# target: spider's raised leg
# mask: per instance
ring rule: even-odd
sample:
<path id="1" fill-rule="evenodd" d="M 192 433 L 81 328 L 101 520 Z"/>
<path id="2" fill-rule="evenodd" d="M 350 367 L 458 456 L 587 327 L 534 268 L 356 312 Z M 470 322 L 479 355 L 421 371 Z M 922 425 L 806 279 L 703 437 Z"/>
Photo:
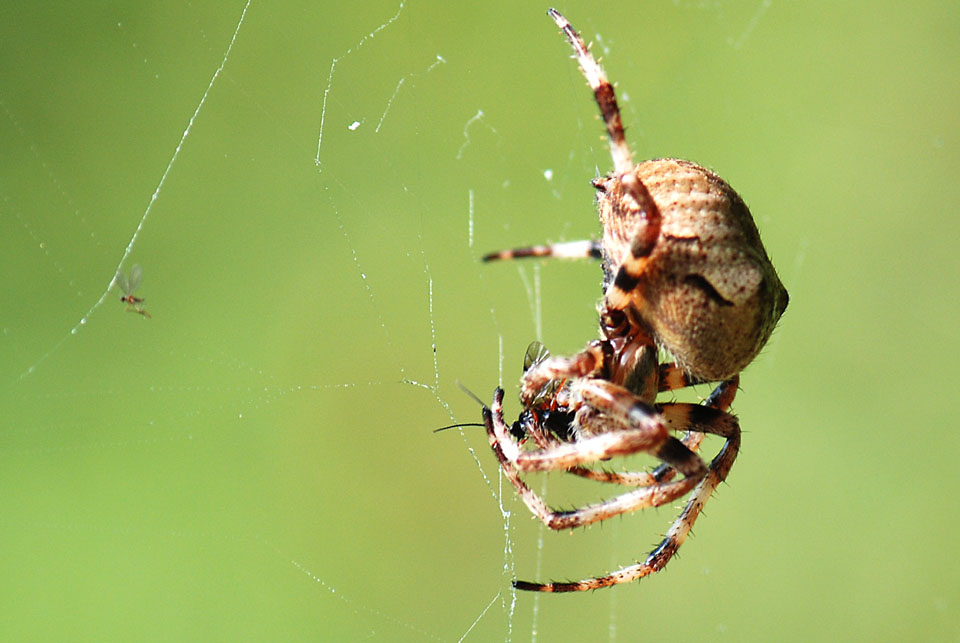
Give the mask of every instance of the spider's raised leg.
<path id="1" fill-rule="evenodd" d="M 658 441 L 648 435 L 644 440 L 639 437 L 645 430 L 614 432 L 592 437 L 580 442 L 562 445 L 554 449 L 521 453 L 516 448 L 503 417 L 502 405 L 503 391 L 497 388 L 491 408 L 484 407 L 483 415 L 491 448 L 500 462 L 501 468 L 529 509 L 550 528 L 557 530 L 577 527 L 643 508 L 666 504 L 688 493 L 698 482 L 704 473 L 703 464 L 696 455 L 686 450 L 679 441 L 668 437 L 657 451 L 658 456 L 671 462 L 679 468 L 692 469 L 694 474 L 673 483 L 638 488 L 605 502 L 570 511 L 553 511 L 520 478 L 518 464 L 525 463 L 524 470 L 543 470 L 569 467 L 570 462 L 593 460 L 615 453 L 632 453 L 649 450 L 649 445 Z M 684 468 L 684 463 L 691 459 L 697 461 Z M 517 452 L 511 458 L 504 450 Z"/>
<path id="2" fill-rule="evenodd" d="M 631 172 L 633 168 L 632 156 L 626 142 L 624 129 L 614 90 L 601 66 L 597 62 L 578 33 L 556 9 L 551 8 L 547 12 L 567 38 L 573 48 L 582 72 L 586 78 L 594 94 L 604 120 L 609 138 L 615 173 L 620 174 Z"/>
<path id="3" fill-rule="evenodd" d="M 533 257 L 549 257 L 569 259 L 578 259 L 587 258 L 598 259 L 602 258 L 600 242 L 595 240 L 567 242 L 510 249 L 489 253 L 483 256 L 482 261 L 487 262 L 497 260 L 508 260 Z"/>
<path id="4" fill-rule="evenodd" d="M 673 524 L 658 547 L 652 551 L 644 562 L 624 568 L 605 576 L 573 582 L 537 583 L 516 580 L 513 585 L 518 589 L 531 591 L 556 592 L 586 591 L 637 580 L 660 570 L 667 564 L 685 540 L 707 500 L 726 477 L 739 451 L 740 439 L 739 425 L 732 416 L 716 408 L 713 421 L 699 425 L 697 429 L 726 437 L 726 442 L 712 462 L 705 477 L 699 482 L 680 515 Z M 728 407 L 736 391 L 739 375 L 718 385 L 711 398 L 716 398 L 717 405 Z"/>
<path id="5" fill-rule="evenodd" d="M 659 209 L 647 188 L 637 176 L 626 139 L 621 116 L 613 87 L 602 68 L 590 52 L 580 35 L 558 11 L 549 8 L 548 13 L 565 35 L 573 48 L 581 70 L 592 90 L 606 126 L 614 167 L 614 174 L 594 180 L 594 186 L 601 192 L 613 191 L 608 197 L 613 206 L 608 213 L 601 207 L 601 218 L 604 224 L 604 248 L 629 247 L 629 254 L 613 258 L 619 267 L 612 286 L 606 293 L 606 304 L 610 309 L 621 310 L 631 304 L 631 294 L 642 279 L 649 258 L 659 238 L 662 217 Z M 643 221 L 638 225 L 635 221 L 638 217 Z"/>

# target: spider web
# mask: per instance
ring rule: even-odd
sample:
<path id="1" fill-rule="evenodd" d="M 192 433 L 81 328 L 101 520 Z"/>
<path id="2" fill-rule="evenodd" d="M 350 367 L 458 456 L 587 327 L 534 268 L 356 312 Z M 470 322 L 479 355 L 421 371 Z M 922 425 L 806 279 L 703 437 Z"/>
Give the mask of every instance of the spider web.
<path id="1" fill-rule="evenodd" d="M 0 219 L 8 280 L 0 325 L 4 427 L 0 451 L 5 578 L 18 594 L 0 610 L 5 632 L 52 636 L 83 631 L 129 636 L 146 626 L 162 639 L 197 633 L 395 640 L 531 639 L 616 632 L 634 619 L 627 601 L 610 592 L 583 599 L 576 624 L 558 603 L 513 593 L 508 582 L 518 574 L 537 578 L 590 575 L 640 557 L 672 517 L 671 512 L 579 532 L 568 544 L 536 526 L 502 481 L 478 427 L 432 434 L 436 426 L 479 420 L 479 410 L 458 381 L 486 401 L 499 382 L 512 393 L 527 342 L 542 339 L 558 354 L 577 350 L 593 333 L 599 269 L 587 263 L 480 266 L 483 251 L 525 243 L 589 238 L 596 233 L 588 179 L 609 165 L 588 92 L 540 6 L 513 17 L 506 7 L 439 9 L 407 1 L 277 7 L 251 0 L 215 9 L 190 5 L 117 9 L 111 5 L 38 9 L 6 24 L 0 103 L 3 169 L 0 180 Z M 152 319 L 126 313 L 111 282 L 136 262 L 145 269 L 139 292 Z M 585 6 L 564 10 L 606 52 L 614 45 L 592 27 L 615 22 Z M 757 22 L 743 19 L 722 32 L 729 45 L 742 46 Z M 72 625 L 36 621 L 24 605 L 50 605 Z M 629 97 L 623 107 L 628 122 L 641 122 Z"/>

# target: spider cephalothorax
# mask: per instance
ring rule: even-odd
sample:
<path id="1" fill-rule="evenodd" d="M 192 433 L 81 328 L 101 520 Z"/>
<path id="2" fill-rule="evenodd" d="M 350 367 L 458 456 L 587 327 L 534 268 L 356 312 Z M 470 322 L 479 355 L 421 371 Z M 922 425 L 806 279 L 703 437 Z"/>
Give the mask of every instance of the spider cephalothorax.
<path id="1" fill-rule="evenodd" d="M 517 422 L 508 426 L 502 414 L 503 389 L 496 389 L 492 405 L 483 414 L 491 446 L 503 470 L 531 511 L 552 529 L 568 529 L 646 507 L 662 505 L 694 492 L 659 546 L 642 562 L 599 577 L 569 583 L 514 582 L 519 589 L 556 592 L 595 589 L 644 577 L 663 568 L 684 541 L 705 502 L 730 470 L 739 448 L 740 432 L 736 418 L 728 410 L 736 393 L 740 372 L 761 351 L 787 305 L 788 297 L 764 249 L 749 210 L 734 190 L 716 174 L 692 162 L 675 159 L 656 159 L 633 165 L 613 88 L 576 31 L 555 9 L 548 12 L 570 41 L 604 118 L 614 163 L 614 172 L 594 180 L 603 232 L 601 240 L 524 248 L 488 254 L 485 260 L 538 256 L 602 258 L 604 296 L 599 308 L 601 337 L 572 357 L 550 357 L 537 342 L 527 350 L 520 394 L 523 409 Z M 636 487 L 610 500 L 569 511 L 553 511 L 520 479 L 520 472 L 559 470 L 594 480 Z M 597 471 L 583 465 L 638 452 L 650 453 L 664 463 L 651 473 Z M 702 404 L 656 403 L 658 393 L 709 381 L 721 382 Z M 708 467 L 696 453 L 705 432 L 722 436 L 726 442 Z M 658 363 L 660 347 L 673 355 L 674 362 Z M 528 437 L 536 448 L 523 449 Z"/>

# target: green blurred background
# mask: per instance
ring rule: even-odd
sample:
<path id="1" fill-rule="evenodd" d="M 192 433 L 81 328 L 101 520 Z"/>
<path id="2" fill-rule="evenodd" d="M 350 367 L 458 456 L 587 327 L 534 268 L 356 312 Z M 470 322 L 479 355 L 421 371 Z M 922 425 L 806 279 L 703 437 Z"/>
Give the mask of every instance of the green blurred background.
<path id="1" fill-rule="evenodd" d="M 545 533 L 501 481 L 480 428 L 432 434 L 437 426 L 480 419 L 457 380 L 486 399 L 502 380 L 512 416 L 523 350 L 538 335 L 555 353 L 571 353 L 594 336 L 600 268 L 583 262 L 479 265 L 482 252 L 531 242 L 588 238 L 598 232 L 589 179 L 611 167 L 595 106 L 562 38 L 539 3 L 309 2 L 251 2 L 227 59 L 191 124 L 244 12 L 244 3 L 10 3 L 0 10 L 0 255 L 5 279 L 0 314 L 0 634 L 4 639 L 633 640 L 644 638 L 956 640 L 960 635 L 955 396 L 957 345 L 960 134 L 960 6 L 952 2 L 570 2 L 557 6 L 591 42 L 619 87 L 629 140 L 638 158 L 680 155 L 719 171 L 748 201 L 792 300 L 778 332 L 744 377 L 735 408 L 745 432 L 741 458 L 668 571 L 631 585 L 579 596 L 514 595 L 511 578 L 562 579 L 594 575 L 644 557 L 676 515 L 671 506 L 568 534 Z M 148 320 L 126 312 L 109 284 L 120 265 L 142 264 Z M 565 507 L 602 493 L 549 478 L 548 498 Z"/>

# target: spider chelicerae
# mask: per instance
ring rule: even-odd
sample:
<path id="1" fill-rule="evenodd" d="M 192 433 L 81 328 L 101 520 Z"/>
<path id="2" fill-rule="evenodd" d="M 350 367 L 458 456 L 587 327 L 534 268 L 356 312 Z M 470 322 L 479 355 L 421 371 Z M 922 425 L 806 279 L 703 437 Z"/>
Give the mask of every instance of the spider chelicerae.
<path id="1" fill-rule="evenodd" d="M 787 305 L 788 296 L 766 254 L 749 210 L 734 190 L 716 174 L 692 162 L 667 158 L 633 164 L 612 85 L 578 34 L 561 14 L 552 8 L 548 12 L 569 41 L 594 95 L 607 129 L 614 168 L 608 175 L 594 179 L 602 230 L 602 239 L 522 248 L 487 254 L 484 261 L 530 257 L 601 258 L 604 296 L 598 307 L 601 337 L 571 357 L 550 357 L 538 343 L 531 344 L 525 359 L 520 394 L 523 411 L 511 426 L 503 418 L 503 389 L 496 388 L 492 404 L 482 412 L 491 447 L 503 471 L 531 512 L 553 530 L 582 526 L 639 509 L 667 504 L 691 493 L 684 508 L 659 545 L 642 561 L 605 575 L 574 582 L 513 582 L 517 589 L 550 592 L 591 590 L 639 579 L 662 569 L 683 543 L 708 498 L 728 474 L 741 445 L 739 424 L 729 410 L 737 390 L 740 374 L 766 343 Z M 597 481 L 634 487 L 610 500 L 567 511 L 553 510 L 525 484 L 520 474 L 537 471 L 560 471 Z M 588 464 L 644 451 L 664 463 L 651 472 L 612 472 L 589 468 Z M 702 404 L 656 402 L 657 394 L 707 382 L 720 382 Z M 705 433 L 719 435 L 726 441 L 708 466 L 696 453 Z M 659 347 L 674 357 L 672 362 L 658 363 Z"/>

